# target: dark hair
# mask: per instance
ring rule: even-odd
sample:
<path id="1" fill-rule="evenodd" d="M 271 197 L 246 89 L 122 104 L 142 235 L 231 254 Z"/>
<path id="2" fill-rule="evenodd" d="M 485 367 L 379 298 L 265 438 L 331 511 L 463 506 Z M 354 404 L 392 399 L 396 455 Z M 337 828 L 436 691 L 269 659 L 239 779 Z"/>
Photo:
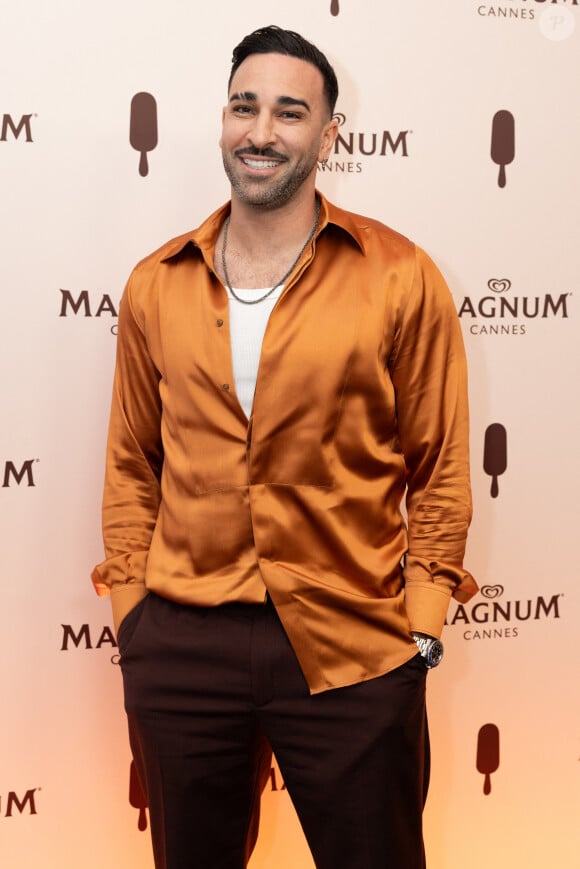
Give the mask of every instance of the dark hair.
<path id="1" fill-rule="evenodd" d="M 333 114 L 338 96 L 338 83 L 334 70 L 325 56 L 319 49 L 295 31 L 285 30 L 274 25 L 270 25 L 256 30 L 244 38 L 234 49 L 232 59 L 232 66 L 228 83 L 228 90 L 235 73 L 244 60 L 251 55 L 256 54 L 276 53 L 291 56 L 308 62 L 315 66 L 321 73 L 324 81 L 324 93 L 331 115 Z"/>

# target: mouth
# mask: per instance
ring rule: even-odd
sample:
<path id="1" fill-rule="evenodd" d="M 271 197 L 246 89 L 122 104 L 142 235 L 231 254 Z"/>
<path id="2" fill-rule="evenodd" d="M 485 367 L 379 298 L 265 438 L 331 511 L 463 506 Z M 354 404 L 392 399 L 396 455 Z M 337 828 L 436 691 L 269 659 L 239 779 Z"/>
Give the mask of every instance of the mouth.
<path id="1" fill-rule="evenodd" d="M 286 158 L 272 150 L 266 149 L 262 152 L 255 150 L 244 149 L 237 152 L 236 156 L 250 173 L 268 174 L 274 172 L 281 165 L 286 162 Z"/>
<path id="2" fill-rule="evenodd" d="M 248 167 L 255 170 L 274 169 L 280 165 L 282 161 L 267 159 L 259 159 L 247 157 L 241 157 L 242 162 Z"/>

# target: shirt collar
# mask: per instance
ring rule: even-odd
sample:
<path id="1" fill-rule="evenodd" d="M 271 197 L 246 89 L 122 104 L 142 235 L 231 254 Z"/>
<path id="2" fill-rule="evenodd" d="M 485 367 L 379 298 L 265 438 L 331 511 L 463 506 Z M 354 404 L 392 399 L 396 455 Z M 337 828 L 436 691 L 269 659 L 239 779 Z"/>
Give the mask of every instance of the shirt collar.
<path id="1" fill-rule="evenodd" d="M 196 229 L 180 236 L 167 243 L 162 249 L 160 261 L 167 262 L 182 252 L 190 245 L 194 246 L 209 253 L 213 251 L 223 222 L 230 210 L 229 201 L 214 212 Z M 366 252 L 364 238 L 364 228 L 363 219 L 332 204 L 318 191 L 316 192 L 321 201 L 320 226 L 317 236 L 329 225 L 337 226 L 352 237 L 364 255 Z"/>

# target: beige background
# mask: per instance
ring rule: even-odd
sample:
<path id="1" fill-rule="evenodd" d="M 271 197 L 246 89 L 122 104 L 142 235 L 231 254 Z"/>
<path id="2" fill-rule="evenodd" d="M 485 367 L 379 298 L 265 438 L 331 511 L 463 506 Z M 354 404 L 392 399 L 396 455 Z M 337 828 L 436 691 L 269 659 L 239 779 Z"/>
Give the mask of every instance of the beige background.
<path id="1" fill-rule="evenodd" d="M 580 707 L 578 694 L 579 362 L 578 306 L 580 8 L 571 2 L 439 0 L 341 0 L 339 16 L 330 15 L 330 0 L 204 4 L 183 0 L 74 3 L 70 0 L 23 0 L 1 7 L 1 116 L 30 114 L 31 143 L 8 132 L 0 143 L 2 244 L 0 263 L 2 406 L 0 469 L 29 466 L 33 478 L 9 476 L 0 493 L 0 683 L 2 694 L 0 757 L 0 861 L 6 869 L 92 869 L 152 866 L 148 836 L 137 829 L 138 812 L 128 802 L 129 760 L 118 667 L 113 664 L 108 602 L 96 599 L 89 582 L 90 569 L 102 556 L 99 518 L 105 435 L 115 342 L 110 303 L 96 316 L 105 294 L 115 306 L 132 264 L 165 240 L 194 226 L 228 195 L 217 143 L 232 46 L 254 27 L 273 22 L 301 31 L 326 51 L 340 74 L 343 132 L 363 133 L 367 149 L 373 133 L 407 131 L 408 155 L 335 155 L 318 186 L 339 205 L 377 217 L 418 241 L 442 267 L 458 304 L 494 295 L 487 281 L 512 281 L 505 298 L 566 297 L 566 316 L 506 319 L 462 316 L 471 374 L 473 480 L 476 510 L 467 564 L 483 586 L 503 586 L 503 595 L 473 601 L 512 607 L 509 619 L 476 624 L 485 612 L 470 605 L 446 628 L 446 661 L 429 679 L 434 774 L 425 818 L 429 869 L 580 868 L 578 771 Z M 264 800 L 264 824 L 251 869 L 308 869 L 313 866 L 285 791 L 267 791 Z M 130 99 L 139 90 L 154 94 L 159 110 L 159 147 L 149 155 L 150 175 L 143 179 L 128 139 Z M 491 119 L 500 108 L 513 112 L 516 126 L 516 156 L 501 190 L 490 154 Z M 482 464 L 485 430 L 498 421 L 508 432 L 508 465 L 495 500 Z M 500 728 L 501 761 L 487 797 L 476 764 L 477 732 L 487 722 Z M 517 620 L 528 604 L 556 597 L 546 617 Z M 76 299 L 86 290 L 89 309 L 60 311 L 64 289 Z M 63 650 L 66 624 L 81 639 Z"/>

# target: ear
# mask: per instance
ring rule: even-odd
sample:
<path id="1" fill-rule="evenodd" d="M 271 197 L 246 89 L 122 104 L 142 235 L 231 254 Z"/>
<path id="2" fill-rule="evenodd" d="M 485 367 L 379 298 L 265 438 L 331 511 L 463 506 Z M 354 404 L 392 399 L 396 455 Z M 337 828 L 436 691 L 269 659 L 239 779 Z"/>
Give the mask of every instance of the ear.
<path id="1" fill-rule="evenodd" d="M 339 127 L 337 119 L 333 118 L 324 126 L 321 138 L 318 160 L 321 162 L 328 159 L 332 150 L 338 134 L 338 127 Z"/>
<path id="2" fill-rule="evenodd" d="M 225 120 L 226 110 L 225 106 L 222 110 L 222 114 L 221 118 L 222 128 Z M 218 143 L 218 144 L 221 149 L 223 140 L 223 135 L 220 135 L 220 137 Z"/>

